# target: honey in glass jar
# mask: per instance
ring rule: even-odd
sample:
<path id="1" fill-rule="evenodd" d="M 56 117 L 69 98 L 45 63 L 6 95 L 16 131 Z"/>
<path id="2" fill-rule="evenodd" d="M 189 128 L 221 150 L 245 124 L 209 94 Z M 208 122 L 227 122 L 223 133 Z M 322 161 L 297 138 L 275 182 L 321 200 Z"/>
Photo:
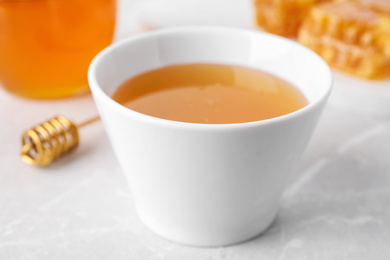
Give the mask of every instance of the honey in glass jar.
<path id="1" fill-rule="evenodd" d="M 116 18 L 116 0 L 0 0 L 0 85 L 10 92 L 23 97 L 44 99 L 51 98 L 60 98 L 88 91 L 87 72 L 89 64 L 95 55 L 102 49 L 110 44 L 113 38 Z"/>

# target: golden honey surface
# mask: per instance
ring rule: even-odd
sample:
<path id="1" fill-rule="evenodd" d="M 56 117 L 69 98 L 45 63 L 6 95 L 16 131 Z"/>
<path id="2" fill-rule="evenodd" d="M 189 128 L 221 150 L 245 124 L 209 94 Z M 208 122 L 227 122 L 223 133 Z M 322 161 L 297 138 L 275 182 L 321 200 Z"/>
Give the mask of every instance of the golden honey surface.
<path id="1" fill-rule="evenodd" d="M 273 118 L 293 112 L 309 104 L 304 95 L 296 87 L 280 78 L 262 71 L 240 66 L 220 64 L 204 64 L 181 64 L 168 66 L 142 73 L 131 78 L 119 86 L 112 96 L 114 100 L 133 110 L 147 115 L 170 120 L 183 122 L 213 124 L 225 124 L 251 122 Z"/>

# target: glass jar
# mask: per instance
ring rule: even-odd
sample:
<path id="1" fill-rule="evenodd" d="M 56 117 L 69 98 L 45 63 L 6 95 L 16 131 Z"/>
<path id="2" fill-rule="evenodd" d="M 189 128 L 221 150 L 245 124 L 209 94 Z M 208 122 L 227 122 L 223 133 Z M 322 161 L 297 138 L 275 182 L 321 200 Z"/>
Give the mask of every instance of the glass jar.
<path id="1" fill-rule="evenodd" d="M 89 64 L 97 53 L 112 42 L 116 19 L 116 0 L 0 0 L 0 85 L 10 92 L 23 97 L 48 99 L 66 97 L 88 91 L 87 72 Z"/>

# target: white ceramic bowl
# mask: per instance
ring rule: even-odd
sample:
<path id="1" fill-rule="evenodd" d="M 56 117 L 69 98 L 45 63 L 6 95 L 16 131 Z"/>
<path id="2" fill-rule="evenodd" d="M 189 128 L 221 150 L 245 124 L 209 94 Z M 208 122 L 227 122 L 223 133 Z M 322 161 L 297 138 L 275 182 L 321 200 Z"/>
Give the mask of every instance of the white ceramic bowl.
<path id="1" fill-rule="evenodd" d="M 89 71 L 89 83 L 108 136 L 132 191 L 138 214 L 147 227 L 163 237 L 184 244 L 196 246 L 220 246 L 238 243 L 258 235 L 270 225 L 275 217 L 286 178 L 300 160 L 331 90 L 332 81 L 331 72 L 326 63 L 313 52 L 290 40 L 256 31 L 226 28 L 194 27 L 171 28 L 137 35 L 112 45 L 101 52 L 92 62 Z M 128 109 L 113 101 L 110 97 L 119 85 L 129 78 L 142 72 L 160 67 L 180 63 L 216 63 L 240 65 L 266 71 L 286 80 L 300 89 L 308 99 L 309 105 L 295 112 L 279 117 L 263 121 L 235 124 L 199 124 L 178 122 L 151 117 Z"/>

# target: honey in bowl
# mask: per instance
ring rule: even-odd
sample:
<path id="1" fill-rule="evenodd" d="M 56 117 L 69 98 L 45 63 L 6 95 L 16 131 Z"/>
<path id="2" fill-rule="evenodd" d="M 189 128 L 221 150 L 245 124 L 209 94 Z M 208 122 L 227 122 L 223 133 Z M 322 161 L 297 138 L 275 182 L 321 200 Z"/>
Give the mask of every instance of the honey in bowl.
<path id="1" fill-rule="evenodd" d="M 281 116 L 299 110 L 308 104 L 307 99 L 296 87 L 284 80 L 268 73 L 262 71 L 240 66 L 213 64 L 183 64 L 168 66 L 145 72 L 129 79 L 119 86 L 112 97 L 115 101 L 135 111 L 151 116 L 176 121 L 193 123 L 214 124 L 226 124 L 250 122 L 268 119 Z"/>

